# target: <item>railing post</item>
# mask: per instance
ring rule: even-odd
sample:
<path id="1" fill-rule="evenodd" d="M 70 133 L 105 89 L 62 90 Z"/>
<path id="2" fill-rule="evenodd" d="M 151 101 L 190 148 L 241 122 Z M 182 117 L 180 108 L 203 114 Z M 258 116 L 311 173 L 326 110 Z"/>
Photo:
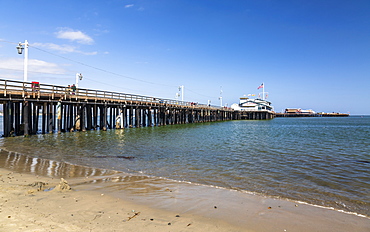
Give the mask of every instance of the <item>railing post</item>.
<path id="1" fill-rule="evenodd" d="M 4 84 L 4 95 L 6 98 L 7 94 L 7 82 L 5 79 Z"/>
<path id="2" fill-rule="evenodd" d="M 53 84 L 52 89 L 52 99 L 54 99 L 54 94 L 55 94 L 54 90 L 55 86 Z"/>
<path id="3" fill-rule="evenodd" d="M 25 87 L 25 83 L 23 81 L 22 86 L 22 96 L 24 99 L 25 95 L 25 91 L 26 91 Z"/>

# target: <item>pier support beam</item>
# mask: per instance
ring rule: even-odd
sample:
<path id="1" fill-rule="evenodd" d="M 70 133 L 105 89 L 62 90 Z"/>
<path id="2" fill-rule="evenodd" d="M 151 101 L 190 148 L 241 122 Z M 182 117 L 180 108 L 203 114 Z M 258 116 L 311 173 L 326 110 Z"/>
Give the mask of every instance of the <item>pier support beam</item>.
<path id="1" fill-rule="evenodd" d="M 29 102 L 27 101 L 25 101 L 23 107 L 23 114 L 24 130 L 24 136 L 28 136 L 29 134 Z"/>

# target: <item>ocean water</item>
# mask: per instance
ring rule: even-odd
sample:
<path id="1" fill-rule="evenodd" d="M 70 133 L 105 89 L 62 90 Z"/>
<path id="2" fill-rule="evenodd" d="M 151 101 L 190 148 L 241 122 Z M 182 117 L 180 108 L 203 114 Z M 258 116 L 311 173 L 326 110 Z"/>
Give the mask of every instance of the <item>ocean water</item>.
<path id="1" fill-rule="evenodd" d="M 370 116 L 362 117 L 326 118 L 277 118 L 265 121 L 250 121 L 246 120 L 139 128 L 133 128 L 118 130 L 80 132 L 71 133 L 38 135 L 27 137 L 0 138 L 0 148 L 30 156 L 91 167 L 116 170 L 138 175 L 145 175 L 220 187 L 241 191 L 247 194 L 252 193 L 304 202 L 368 216 L 370 215 Z"/>

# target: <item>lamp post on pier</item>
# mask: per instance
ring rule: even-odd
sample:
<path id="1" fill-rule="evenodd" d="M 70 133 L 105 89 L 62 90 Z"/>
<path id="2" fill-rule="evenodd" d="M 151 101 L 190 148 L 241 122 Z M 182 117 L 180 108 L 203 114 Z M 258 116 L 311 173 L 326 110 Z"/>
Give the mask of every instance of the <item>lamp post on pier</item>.
<path id="1" fill-rule="evenodd" d="M 222 90 L 222 85 L 220 88 L 220 97 L 219 98 L 220 102 L 220 106 L 223 107 L 222 96 L 223 91 Z"/>
<path id="2" fill-rule="evenodd" d="M 181 92 L 181 101 L 184 101 L 184 85 L 180 85 L 182 86 L 179 86 L 179 92 L 181 89 L 182 94 Z"/>
<path id="3" fill-rule="evenodd" d="M 24 82 L 27 82 L 28 80 L 28 47 L 29 45 L 27 40 L 26 39 L 24 43 L 19 42 L 18 46 L 16 47 L 18 52 L 18 54 L 22 54 L 22 53 L 24 49 Z"/>
<path id="4" fill-rule="evenodd" d="M 83 77 L 81 73 L 77 73 L 76 76 L 76 88 L 78 88 L 78 81 L 83 79 Z"/>

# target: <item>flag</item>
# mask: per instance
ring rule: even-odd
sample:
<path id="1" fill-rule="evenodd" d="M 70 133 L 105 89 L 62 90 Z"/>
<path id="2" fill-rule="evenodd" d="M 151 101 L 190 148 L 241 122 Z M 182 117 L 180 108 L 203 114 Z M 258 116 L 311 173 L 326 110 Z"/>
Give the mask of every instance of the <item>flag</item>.
<path id="1" fill-rule="evenodd" d="M 257 89 L 263 88 L 264 86 L 263 82 Z"/>

